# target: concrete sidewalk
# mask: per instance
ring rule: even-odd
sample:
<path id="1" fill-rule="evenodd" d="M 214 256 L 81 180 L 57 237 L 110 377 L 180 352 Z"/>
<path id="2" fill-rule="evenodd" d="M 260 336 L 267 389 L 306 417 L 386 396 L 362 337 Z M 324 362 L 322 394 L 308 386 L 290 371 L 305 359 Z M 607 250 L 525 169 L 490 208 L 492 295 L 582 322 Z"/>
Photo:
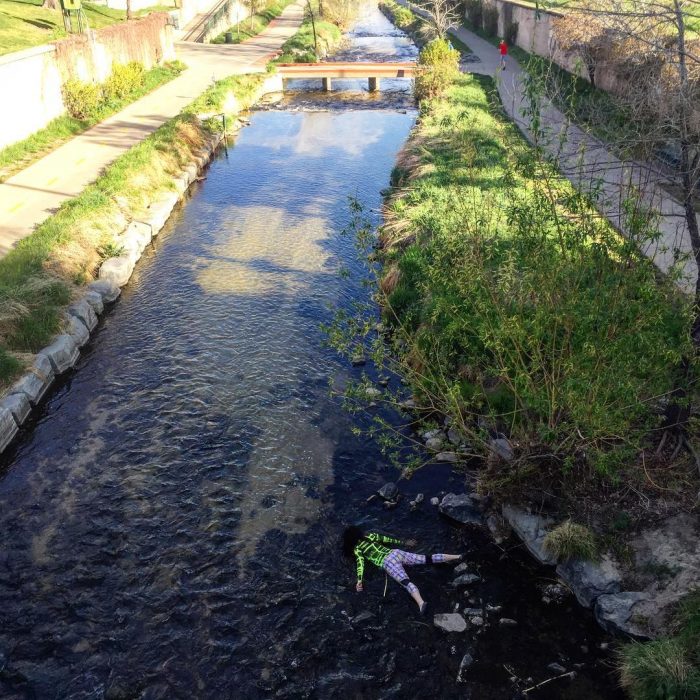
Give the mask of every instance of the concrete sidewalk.
<path id="1" fill-rule="evenodd" d="M 259 35 L 239 45 L 225 45 L 178 43 L 176 47 L 178 56 L 188 67 L 180 76 L 65 144 L 0 185 L 0 257 L 4 256 L 17 242 L 28 235 L 67 200 L 76 196 L 97 179 L 106 166 L 178 113 L 210 86 L 212 82 L 234 74 L 264 71 L 267 62 L 298 29 L 303 20 L 303 9 L 299 4 L 291 5 Z"/>
<path id="2" fill-rule="evenodd" d="M 665 175 L 652 164 L 620 160 L 608 150 L 607 145 L 574 124 L 546 98 L 540 108 L 544 134 L 540 142 L 547 154 L 557 159 L 560 171 L 579 189 L 593 195 L 598 209 L 619 230 L 625 233 L 625 204 L 640 194 L 644 205 L 658 213 L 659 238 L 652 243 L 647 242 L 642 245 L 642 252 L 653 261 L 661 271 L 668 273 L 674 264 L 678 253 L 690 256 L 684 266 L 681 287 L 692 294 L 698 272 L 692 253 L 692 248 L 682 205 L 664 189 Z M 463 27 L 452 29 L 452 33 L 467 45 L 481 61 L 462 65 L 464 70 L 494 77 L 506 111 L 530 142 L 534 140 L 529 120 L 525 115 L 528 107 L 524 84 L 525 74 L 516 60 L 508 55 L 505 72 L 500 70 L 500 54 L 495 46 Z"/>

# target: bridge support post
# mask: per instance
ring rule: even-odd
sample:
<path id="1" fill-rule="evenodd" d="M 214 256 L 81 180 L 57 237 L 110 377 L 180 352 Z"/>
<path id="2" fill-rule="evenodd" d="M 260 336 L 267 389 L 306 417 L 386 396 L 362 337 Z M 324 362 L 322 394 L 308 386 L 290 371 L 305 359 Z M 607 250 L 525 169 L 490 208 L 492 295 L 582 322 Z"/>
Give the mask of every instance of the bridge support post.
<path id="1" fill-rule="evenodd" d="M 375 92 L 379 89 L 380 79 L 381 78 L 375 77 L 370 77 L 368 78 L 369 90 L 371 92 Z"/>
<path id="2" fill-rule="evenodd" d="M 323 79 L 322 77 L 323 90 L 327 91 L 331 91 L 332 89 L 332 79 L 329 77 L 324 77 Z"/>

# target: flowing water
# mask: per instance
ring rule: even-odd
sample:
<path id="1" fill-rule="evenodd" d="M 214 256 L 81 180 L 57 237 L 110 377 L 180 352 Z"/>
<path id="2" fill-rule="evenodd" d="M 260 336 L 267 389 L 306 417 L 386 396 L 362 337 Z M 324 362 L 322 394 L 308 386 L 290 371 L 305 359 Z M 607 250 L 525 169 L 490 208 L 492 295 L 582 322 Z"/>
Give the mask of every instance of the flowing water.
<path id="1" fill-rule="evenodd" d="M 366 295 L 350 238 L 340 233 L 349 220 L 348 194 L 376 210 L 395 158 L 415 119 L 413 109 L 397 109 L 391 98 L 355 95 L 349 103 L 335 94 L 286 98 L 280 111 L 256 112 L 231 149 L 221 152 L 149 252 L 82 357 L 0 468 L 0 698 L 390 698 L 514 698 L 517 690 L 557 675 L 546 667 L 555 661 L 578 671 L 575 679 L 554 681 L 527 696 L 534 698 L 619 698 L 601 632 L 575 601 L 545 607 L 540 590 L 553 572 L 534 566 L 515 543 L 499 549 L 483 534 L 450 527 L 427 501 L 441 492 L 464 490 L 464 480 L 444 466 L 428 467 L 401 488 L 407 496 L 395 511 L 366 500 L 383 482 L 397 478 L 372 443 L 353 435 L 351 420 L 328 394 L 328 381 L 357 373 L 324 347 L 319 324 L 330 319 L 329 305 L 347 305 Z M 452 566 L 415 570 L 414 578 L 435 612 L 450 612 L 456 604 L 503 606 L 486 617 L 487 626 L 448 636 L 419 615 L 406 593 L 375 570 L 369 572 L 365 594 L 354 593 L 354 568 L 340 557 L 338 537 L 351 521 L 419 541 L 422 550 L 466 551 L 483 580 L 467 593 L 449 588 Z M 359 22 L 348 50 L 361 57 L 380 44 L 385 55 L 407 56 L 415 50 L 372 8 Z M 466 651 L 476 660 L 459 684 L 457 670 Z M 414 512 L 406 502 L 419 491 L 427 498 Z M 498 625 L 500 616 L 517 620 L 515 628 Z M 300 109 L 310 99 L 316 103 L 313 111 Z"/>

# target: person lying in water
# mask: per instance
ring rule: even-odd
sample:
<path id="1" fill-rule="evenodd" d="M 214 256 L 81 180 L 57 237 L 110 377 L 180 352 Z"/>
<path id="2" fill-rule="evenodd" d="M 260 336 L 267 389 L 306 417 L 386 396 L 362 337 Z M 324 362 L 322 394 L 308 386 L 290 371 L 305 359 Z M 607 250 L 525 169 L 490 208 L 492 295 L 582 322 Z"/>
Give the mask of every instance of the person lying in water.
<path id="1" fill-rule="evenodd" d="M 385 545 L 403 545 L 400 540 L 373 532 L 366 533 L 358 527 L 352 526 L 346 529 L 343 534 L 343 553 L 349 558 L 355 557 L 357 566 L 357 577 L 356 590 L 360 593 L 363 589 L 363 580 L 365 560 L 385 570 L 385 572 L 405 588 L 417 604 L 421 613 L 425 612 L 427 604 L 423 599 L 416 585 L 411 582 L 403 566 L 433 564 L 462 560 L 464 555 L 443 554 L 439 553 L 424 555 L 414 553 Z M 417 543 L 413 540 L 408 540 L 404 543 L 412 548 Z"/>

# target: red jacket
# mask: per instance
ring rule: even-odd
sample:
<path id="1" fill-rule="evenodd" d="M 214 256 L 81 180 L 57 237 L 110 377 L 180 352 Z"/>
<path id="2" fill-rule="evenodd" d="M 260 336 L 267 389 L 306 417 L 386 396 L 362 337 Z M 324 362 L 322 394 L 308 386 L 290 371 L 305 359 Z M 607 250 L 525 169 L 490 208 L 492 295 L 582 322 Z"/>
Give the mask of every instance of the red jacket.
<path id="1" fill-rule="evenodd" d="M 501 41 L 499 45 L 500 52 L 501 56 L 506 56 L 508 51 L 507 44 L 503 41 Z"/>

